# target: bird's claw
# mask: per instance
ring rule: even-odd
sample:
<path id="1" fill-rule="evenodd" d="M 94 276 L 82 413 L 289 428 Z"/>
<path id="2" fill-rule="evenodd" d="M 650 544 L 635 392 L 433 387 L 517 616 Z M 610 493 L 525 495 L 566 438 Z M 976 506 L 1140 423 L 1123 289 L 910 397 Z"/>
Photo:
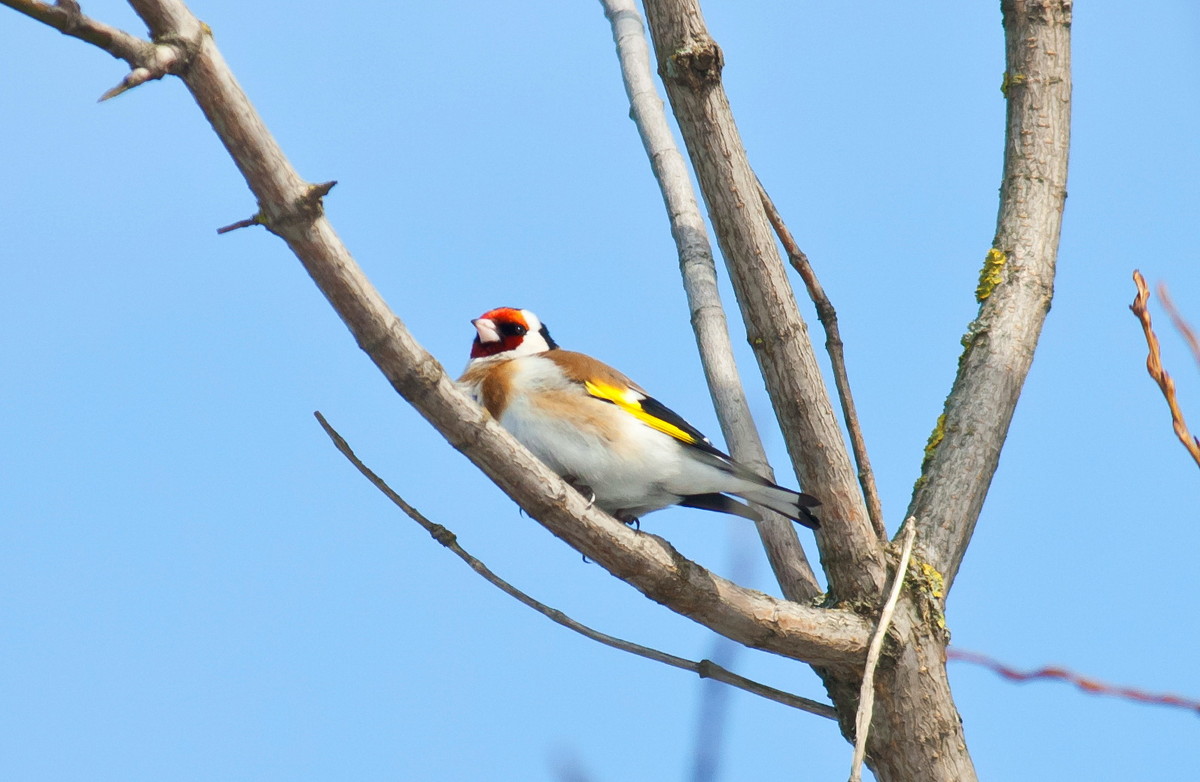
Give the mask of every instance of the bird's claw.
<path id="1" fill-rule="evenodd" d="M 590 487 L 577 479 L 573 476 L 563 476 L 563 480 L 587 499 L 587 504 L 585 510 L 589 510 L 594 506 L 595 500 L 595 493 Z"/>

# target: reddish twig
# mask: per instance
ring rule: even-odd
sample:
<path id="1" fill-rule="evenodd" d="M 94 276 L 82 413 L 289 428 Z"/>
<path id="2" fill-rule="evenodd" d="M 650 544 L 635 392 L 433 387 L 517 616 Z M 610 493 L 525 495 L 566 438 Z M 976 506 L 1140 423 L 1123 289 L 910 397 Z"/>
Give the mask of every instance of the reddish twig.
<path id="1" fill-rule="evenodd" d="M 1174 432 L 1196 462 L 1200 466 L 1200 439 L 1193 436 L 1186 425 L 1183 415 L 1178 403 L 1174 381 L 1162 366 L 1159 342 L 1152 328 L 1151 317 L 1146 305 L 1150 295 L 1146 281 L 1139 271 L 1135 270 L 1133 276 L 1138 291 L 1131 309 L 1142 325 L 1149 351 L 1147 359 L 1147 371 L 1158 385 L 1167 402 L 1171 414 Z"/>
<path id="2" fill-rule="evenodd" d="M 1165 283 L 1159 283 L 1157 291 L 1163 306 L 1174 325 L 1188 343 L 1193 353 L 1194 358 L 1198 366 L 1200 366 L 1200 339 L 1192 328 L 1183 318 L 1173 303 L 1169 295 Z"/>
<path id="3" fill-rule="evenodd" d="M 946 659 L 967 662 L 985 667 L 1009 680 L 1021 683 L 1041 679 L 1052 679 L 1065 681 L 1088 693 L 1111 696 L 1144 703 L 1188 709 L 1200 715 L 1200 701 L 1171 694 L 1150 693 L 1139 689 L 1109 684 L 1076 674 L 1064 668 L 1049 666 L 1030 671 L 1022 671 L 1009 667 L 986 655 L 949 647 Z"/>

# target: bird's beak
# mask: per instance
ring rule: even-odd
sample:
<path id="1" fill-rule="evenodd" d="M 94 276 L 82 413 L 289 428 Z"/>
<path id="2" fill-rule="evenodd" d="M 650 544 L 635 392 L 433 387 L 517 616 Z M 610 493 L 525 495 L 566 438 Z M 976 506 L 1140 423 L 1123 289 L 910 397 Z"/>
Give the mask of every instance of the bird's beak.
<path id="1" fill-rule="evenodd" d="M 499 342 L 501 338 L 494 321 L 487 318 L 478 318 L 471 321 L 478 333 L 478 338 L 481 343 Z"/>

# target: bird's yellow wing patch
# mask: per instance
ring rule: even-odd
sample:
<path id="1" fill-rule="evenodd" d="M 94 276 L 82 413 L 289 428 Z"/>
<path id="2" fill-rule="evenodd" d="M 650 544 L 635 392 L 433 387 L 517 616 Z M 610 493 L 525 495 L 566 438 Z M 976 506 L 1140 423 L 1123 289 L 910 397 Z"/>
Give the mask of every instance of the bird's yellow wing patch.
<path id="1" fill-rule="evenodd" d="M 612 403 L 652 428 L 662 432 L 686 444 L 697 445 L 704 442 L 704 438 L 692 429 L 685 421 L 679 420 L 688 430 L 647 410 L 643 403 L 651 400 L 630 389 L 593 381 L 587 379 L 584 384 L 588 394 L 596 398 Z M 654 407 L 665 409 L 655 402 Z"/>

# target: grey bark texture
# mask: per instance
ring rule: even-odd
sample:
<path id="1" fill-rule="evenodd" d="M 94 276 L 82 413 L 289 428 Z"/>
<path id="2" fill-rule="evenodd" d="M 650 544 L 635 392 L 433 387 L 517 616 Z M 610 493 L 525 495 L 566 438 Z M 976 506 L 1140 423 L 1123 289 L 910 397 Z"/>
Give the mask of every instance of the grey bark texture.
<path id="1" fill-rule="evenodd" d="M 918 554 L 943 574 L 947 591 L 954 581 L 980 513 L 1051 302 L 1067 181 L 1071 95 L 1070 46 L 1071 0 L 1003 0 L 1007 66 L 1004 81 L 1007 105 L 1004 165 L 996 234 L 977 289 L 981 309 L 964 338 L 958 373 L 935 431 L 908 512 L 919 519 Z"/>

